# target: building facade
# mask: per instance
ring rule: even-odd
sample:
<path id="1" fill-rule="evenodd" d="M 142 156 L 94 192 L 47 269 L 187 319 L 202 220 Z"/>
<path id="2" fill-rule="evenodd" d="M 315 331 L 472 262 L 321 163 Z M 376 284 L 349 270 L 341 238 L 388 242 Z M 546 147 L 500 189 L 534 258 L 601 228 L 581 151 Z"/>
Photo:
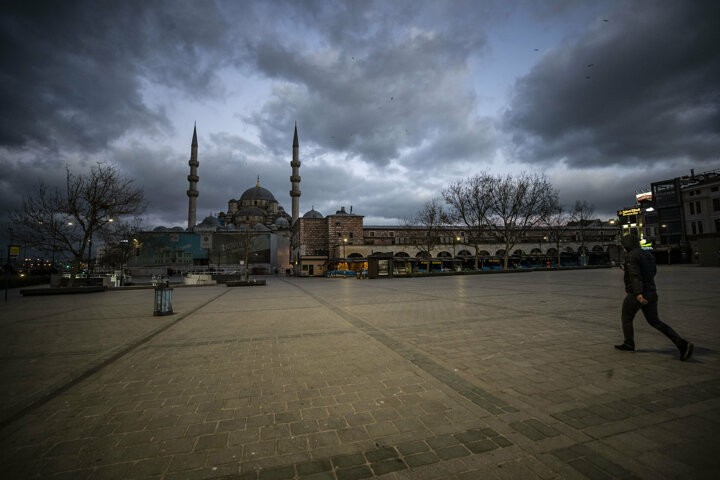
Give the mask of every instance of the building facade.
<path id="1" fill-rule="evenodd" d="M 390 256 L 395 271 L 386 273 L 398 275 L 426 272 L 429 267 L 433 271 L 488 269 L 500 268 L 505 245 L 489 234 L 471 244 L 467 230 L 458 226 L 448 226 L 441 228 L 429 252 L 427 248 L 427 229 L 417 226 L 395 225 L 364 225 L 364 217 L 342 207 L 333 214 L 324 216 L 313 208 L 293 223 L 291 242 L 293 273 L 300 276 L 322 276 L 337 270 L 360 271 L 367 268 L 369 258 L 380 255 Z M 515 268 L 558 266 L 558 260 L 562 266 L 617 263 L 622 255 L 619 246 L 619 229 L 616 223 L 594 220 L 582 225 L 570 225 L 562 231 L 559 241 L 550 241 L 551 236 L 546 228 L 538 227 L 530 230 L 522 240 L 512 248 L 510 266 Z"/>

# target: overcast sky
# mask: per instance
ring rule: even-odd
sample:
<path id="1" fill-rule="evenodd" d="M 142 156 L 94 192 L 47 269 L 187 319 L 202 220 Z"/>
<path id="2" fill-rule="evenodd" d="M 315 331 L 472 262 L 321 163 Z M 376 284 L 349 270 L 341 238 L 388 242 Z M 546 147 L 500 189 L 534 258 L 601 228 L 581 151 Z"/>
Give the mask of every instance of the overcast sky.
<path id="1" fill-rule="evenodd" d="M 301 214 L 313 207 L 325 215 L 350 206 L 370 224 L 391 224 L 411 215 L 451 183 L 481 173 L 545 172 L 567 206 L 581 199 L 594 205 L 598 217 L 607 219 L 655 181 L 720 168 L 720 1 L 484 1 L 399 0 L 357 1 L 36 1 L 0 3 L 0 197 L 3 226 L 7 215 L 39 181 L 58 186 L 64 179 L 65 165 L 82 174 L 98 161 L 111 162 L 146 191 L 149 207 L 144 226 L 187 226 L 189 156 L 193 125 L 197 124 L 199 151 L 198 220 L 227 209 L 227 202 L 260 181 L 289 213 L 293 126 L 297 122 L 300 144 Z"/>

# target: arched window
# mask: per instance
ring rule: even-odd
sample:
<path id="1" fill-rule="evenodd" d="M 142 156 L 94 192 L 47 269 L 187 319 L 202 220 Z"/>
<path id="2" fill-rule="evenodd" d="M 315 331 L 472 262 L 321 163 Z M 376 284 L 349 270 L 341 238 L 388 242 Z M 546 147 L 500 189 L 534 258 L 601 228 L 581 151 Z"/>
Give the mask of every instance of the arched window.
<path id="1" fill-rule="evenodd" d="M 553 247 L 554 248 L 549 248 L 547 251 L 547 255 L 553 256 L 557 256 L 558 251 L 557 250 L 557 249 Z"/>
<path id="2" fill-rule="evenodd" d="M 567 253 L 574 253 L 574 249 L 572 247 L 568 246 L 569 247 L 566 247 L 564 251 Z"/>
<path id="3" fill-rule="evenodd" d="M 348 258 L 363 258 L 362 254 L 355 252 L 354 253 L 350 253 L 348 256 Z"/>
<path id="4" fill-rule="evenodd" d="M 439 258 L 452 258 L 452 256 L 449 252 L 445 251 L 442 251 L 437 254 L 438 259 Z"/>
<path id="5" fill-rule="evenodd" d="M 458 252 L 458 256 L 463 257 L 470 257 L 473 255 L 467 250 L 460 250 L 462 251 Z"/>
<path id="6" fill-rule="evenodd" d="M 416 258 L 430 258 L 430 257 L 429 253 L 425 251 L 421 251 L 416 254 Z"/>
<path id="7" fill-rule="evenodd" d="M 490 256 L 490 253 L 488 251 L 484 250 L 481 250 L 478 252 L 479 256 Z"/>
<path id="8" fill-rule="evenodd" d="M 603 247 L 599 245 L 595 245 L 592 249 L 592 253 L 597 254 L 601 254 L 604 252 Z"/>
<path id="9" fill-rule="evenodd" d="M 534 255 L 537 256 L 542 255 L 542 253 L 541 249 L 537 248 L 533 248 L 530 253 L 530 255 Z"/>
<path id="10" fill-rule="evenodd" d="M 518 249 L 513 252 L 513 255 L 520 256 L 524 256 L 525 254 L 525 253 L 522 249 Z"/>
<path id="11" fill-rule="evenodd" d="M 500 249 L 496 251 L 495 255 L 498 256 L 504 256 L 505 252 L 505 250 L 504 249 Z"/>
<path id="12" fill-rule="evenodd" d="M 399 257 L 408 258 L 411 256 L 405 252 L 403 252 L 401 251 L 394 254 L 395 257 Z"/>

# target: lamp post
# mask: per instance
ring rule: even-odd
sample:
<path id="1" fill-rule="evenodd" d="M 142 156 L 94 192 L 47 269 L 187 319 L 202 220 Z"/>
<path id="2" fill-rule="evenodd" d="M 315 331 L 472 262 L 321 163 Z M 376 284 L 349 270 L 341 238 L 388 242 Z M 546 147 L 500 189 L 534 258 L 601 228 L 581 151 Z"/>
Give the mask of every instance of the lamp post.
<path id="1" fill-rule="evenodd" d="M 667 264 L 670 265 L 671 263 L 671 246 L 669 242 L 669 241 L 665 244 L 664 239 L 663 230 L 667 230 L 667 224 L 662 224 L 661 227 L 661 235 L 660 235 L 662 243 L 666 245 L 667 249 Z"/>
<path id="2" fill-rule="evenodd" d="M 93 239 L 92 224 L 90 227 L 89 234 L 88 251 L 87 274 L 87 278 L 90 278 L 91 271 L 92 271 L 91 267 L 92 253 L 92 243 Z"/>
<path id="3" fill-rule="evenodd" d="M 348 239 L 347 238 L 343 238 L 343 260 L 347 259 L 346 258 L 346 250 L 345 250 Z"/>

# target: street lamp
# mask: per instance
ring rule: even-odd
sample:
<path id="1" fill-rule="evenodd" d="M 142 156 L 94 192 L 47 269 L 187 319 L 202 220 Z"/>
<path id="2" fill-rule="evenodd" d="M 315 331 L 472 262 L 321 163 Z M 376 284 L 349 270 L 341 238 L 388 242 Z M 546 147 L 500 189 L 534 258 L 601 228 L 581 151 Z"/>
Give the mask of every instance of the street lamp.
<path id="1" fill-rule="evenodd" d="M 346 250 L 345 250 L 348 240 L 347 238 L 343 238 L 343 259 L 346 259 Z"/>
<path id="2" fill-rule="evenodd" d="M 662 224 L 661 226 L 661 230 L 660 234 L 661 242 L 662 244 L 666 245 L 667 259 L 667 264 L 670 265 L 671 263 L 671 246 L 669 241 L 665 242 L 663 236 L 663 230 L 667 230 L 667 224 Z M 667 234 L 665 237 L 667 238 Z"/>

